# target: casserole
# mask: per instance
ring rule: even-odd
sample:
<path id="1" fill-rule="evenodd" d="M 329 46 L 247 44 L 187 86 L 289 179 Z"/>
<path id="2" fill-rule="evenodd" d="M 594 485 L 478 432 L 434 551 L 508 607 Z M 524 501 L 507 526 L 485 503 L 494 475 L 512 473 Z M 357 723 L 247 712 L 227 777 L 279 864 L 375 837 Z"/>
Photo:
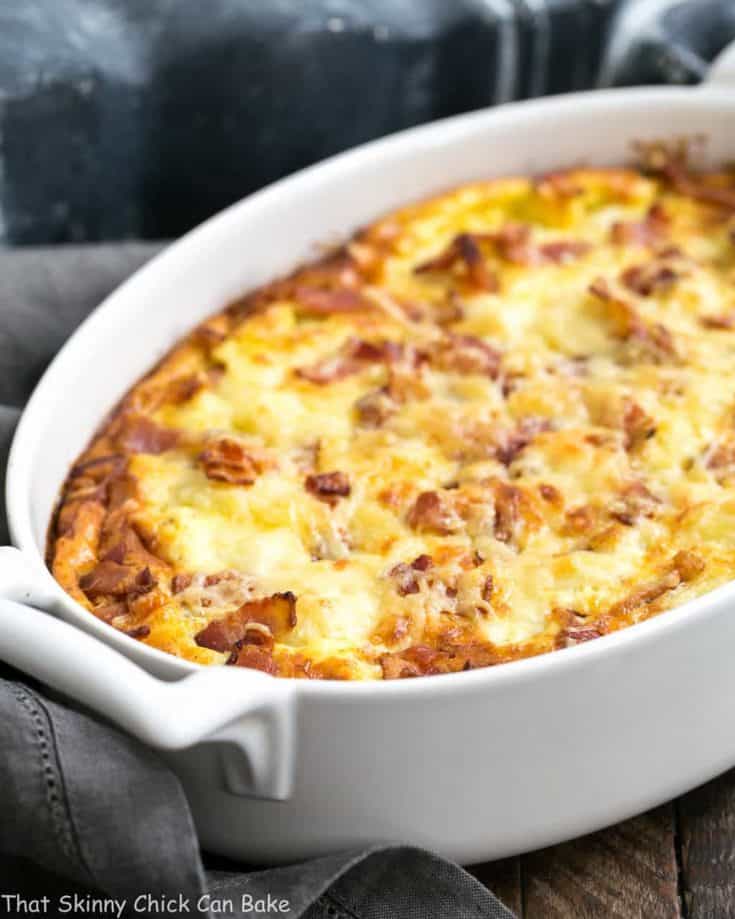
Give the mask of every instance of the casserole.
<path id="1" fill-rule="evenodd" d="M 223 668 L 204 669 L 140 644 L 92 617 L 65 594 L 42 565 L 46 528 L 66 470 L 112 403 L 186 330 L 238 293 L 263 283 L 313 255 L 314 244 L 342 236 L 399 204 L 472 179 L 515 172 L 538 173 L 579 161 L 613 165 L 628 158 L 631 141 L 701 133 L 708 135 L 707 153 L 715 163 L 732 155 L 731 129 L 735 102 L 726 87 L 608 91 L 521 104 L 450 120 L 369 145 L 276 185 L 219 215 L 170 248 L 119 289 L 73 336 L 50 367 L 30 401 L 16 434 L 7 471 L 8 512 L 15 549 L 3 549 L 1 634 L 4 659 L 80 699 L 163 751 L 183 781 L 204 848 L 259 862 L 285 861 L 390 838 L 425 845 L 462 862 L 499 857 L 584 833 L 659 803 L 724 770 L 735 760 L 735 742 L 727 730 L 735 680 L 726 650 L 735 636 L 732 583 L 657 618 L 579 647 L 487 670 L 389 683 L 315 683 L 272 679 L 256 672 Z M 90 388 L 87 369 L 90 353 L 104 354 L 106 373 Z M 47 610 L 77 627 L 31 612 L 20 603 Z M 249 240 L 249 258 L 243 258 L 242 239 Z"/>
<path id="2" fill-rule="evenodd" d="M 687 165 L 688 148 L 640 150 L 649 174 L 629 169 L 572 169 L 537 178 L 502 178 L 467 184 L 382 217 L 338 250 L 240 298 L 198 326 L 124 396 L 69 472 L 49 535 L 48 564 L 59 583 L 92 614 L 146 644 L 201 664 L 223 664 L 305 679 L 393 679 L 477 669 L 592 640 L 709 592 L 732 579 L 735 566 L 732 526 L 735 455 L 730 388 L 732 370 L 735 173 L 695 176 Z"/>

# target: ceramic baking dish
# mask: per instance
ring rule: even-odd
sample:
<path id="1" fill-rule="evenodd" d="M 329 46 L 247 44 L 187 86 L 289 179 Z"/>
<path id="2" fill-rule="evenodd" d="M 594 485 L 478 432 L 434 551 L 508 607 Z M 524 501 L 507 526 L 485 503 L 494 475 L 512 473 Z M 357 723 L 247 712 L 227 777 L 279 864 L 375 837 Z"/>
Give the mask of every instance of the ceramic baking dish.
<path id="1" fill-rule="evenodd" d="M 566 96 L 503 107 L 421 127 L 347 153 L 270 187 L 221 213 L 169 248 L 111 295 L 75 333 L 50 366 L 24 412 L 12 447 L 7 476 L 7 505 L 14 548 L 0 549 L 0 657 L 65 692 L 163 752 L 183 782 L 204 847 L 260 863 L 297 859 L 385 839 L 418 843 L 466 863 L 539 847 L 612 823 L 676 795 L 735 764 L 735 730 L 730 729 L 735 688 L 735 584 L 616 634 L 549 655 L 461 674 L 384 682 L 349 683 L 278 679 L 240 668 L 201 668 L 137 642 L 90 615 L 59 588 L 43 563 L 47 526 L 66 471 L 112 404 L 187 330 L 227 301 L 314 256 L 318 245 L 340 240 L 358 227 L 401 204 L 469 180 L 512 173 L 537 173 L 581 163 L 618 164 L 629 159 L 632 141 L 696 134 L 707 135 L 707 156 L 714 162 L 735 158 L 735 101 L 732 54 L 724 55 L 709 84 L 698 88 L 628 89 Z"/>

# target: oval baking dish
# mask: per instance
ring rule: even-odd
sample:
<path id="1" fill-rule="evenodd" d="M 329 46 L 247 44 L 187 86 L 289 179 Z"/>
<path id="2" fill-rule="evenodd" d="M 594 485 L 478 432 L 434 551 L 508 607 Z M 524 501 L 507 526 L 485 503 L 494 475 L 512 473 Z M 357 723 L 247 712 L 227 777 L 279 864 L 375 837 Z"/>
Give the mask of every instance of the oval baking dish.
<path id="1" fill-rule="evenodd" d="M 113 403 L 188 330 L 223 304 L 308 260 L 325 240 L 338 240 L 397 206 L 461 183 L 507 174 L 540 174 L 571 164 L 614 165 L 628 160 L 632 142 L 701 133 L 708 137 L 707 154 L 715 164 L 731 158 L 735 103 L 731 91 L 714 88 L 605 91 L 521 104 L 449 120 L 368 145 L 290 178 L 227 210 L 178 242 L 118 289 L 76 332 L 49 368 L 24 413 L 11 452 L 7 482 L 8 510 L 14 544 L 0 559 L 2 600 L 0 629 L 5 659 L 79 698 L 164 751 L 183 780 L 205 848 L 261 862 L 284 861 L 382 839 L 409 840 L 468 863 L 545 845 L 628 816 L 705 780 L 735 762 L 735 742 L 726 730 L 735 683 L 728 652 L 735 635 L 735 585 L 727 585 L 663 615 L 591 642 L 539 657 L 466 673 L 395 681 L 339 682 L 278 679 L 241 668 L 203 668 L 145 645 L 94 618 L 63 591 L 43 566 L 46 531 L 65 474 Z M 21 602 L 53 613 L 77 629 L 21 607 Z M 89 386 L 91 362 L 106 369 Z"/>

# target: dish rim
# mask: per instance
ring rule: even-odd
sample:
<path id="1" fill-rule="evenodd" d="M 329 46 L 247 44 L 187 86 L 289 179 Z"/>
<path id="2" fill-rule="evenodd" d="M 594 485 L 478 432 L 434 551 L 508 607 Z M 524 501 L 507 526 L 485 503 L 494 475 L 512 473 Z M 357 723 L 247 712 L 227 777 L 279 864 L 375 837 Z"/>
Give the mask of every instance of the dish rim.
<path id="1" fill-rule="evenodd" d="M 499 123 L 534 117 L 552 111 L 580 115 L 591 108 L 625 112 L 630 103 L 703 104 L 728 108 L 735 114 L 735 98 L 730 87 L 706 85 L 695 87 L 644 87 L 608 89 L 544 97 L 466 113 L 404 130 L 336 155 L 282 179 L 220 211 L 165 248 L 108 295 L 73 332 L 42 374 L 23 410 L 12 441 L 7 464 L 5 498 L 11 540 L 38 569 L 35 575 L 65 609 L 65 619 L 139 662 L 155 671 L 157 663 L 182 677 L 207 667 L 139 642 L 97 618 L 65 592 L 51 574 L 33 532 L 30 505 L 34 491 L 29 464 L 23 462 L 26 452 L 31 450 L 47 396 L 57 377 L 62 381 L 81 339 L 92 339 L 96 331 L 135 291 L 165 267 L 168 272 L 187 261 L 210 239 L 221 233 L 239 210 L 270 209 L 299 185 L 330 183 L 338 172 L 359 171 L 376 157 L 411 152 L 415 156 L 481 128 L 488 119 Z M 311 680 L 276 676 L 303 696 L 337 695 L 345 699 L 359 698 L 368 693 L 380 693 L 383 700 L 433 692 L 455 692 L 520 685 L 578 667 L 593 666 L 596 660 L 623 651 L 631 643 L 644 646 L 669 633 L 688 627 L 691 618 L 716 615 L 722 604 L 735 598 L 735 579 L 712 591 L 644 621 L 580 645 L 476 670 L 395 680 Z"/>

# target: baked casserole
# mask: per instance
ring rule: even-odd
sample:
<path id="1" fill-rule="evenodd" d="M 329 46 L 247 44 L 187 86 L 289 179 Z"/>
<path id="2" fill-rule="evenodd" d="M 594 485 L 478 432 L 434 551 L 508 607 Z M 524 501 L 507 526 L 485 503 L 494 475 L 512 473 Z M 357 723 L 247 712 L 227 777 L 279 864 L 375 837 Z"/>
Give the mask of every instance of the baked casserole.
<path id="1" fill-rule="evenodd" d="M 511 178 L 468 184 L 380 219 L 336 252 L 242 298 L 199 326 L 123 399 L 69 473 L 49 537 L 49 566 L 64 589 L 96 616 L 154 647 L 199 663 L 245 666 L 282 676 L 341 679 L 391 679 L 483 667 L 584 642 L 667 610 L 733 579 L 735 563 L 735 173 L 693 174 L 681 153 L 651 148 L 639 169 L 574 169 L 538 178 Z"/>

